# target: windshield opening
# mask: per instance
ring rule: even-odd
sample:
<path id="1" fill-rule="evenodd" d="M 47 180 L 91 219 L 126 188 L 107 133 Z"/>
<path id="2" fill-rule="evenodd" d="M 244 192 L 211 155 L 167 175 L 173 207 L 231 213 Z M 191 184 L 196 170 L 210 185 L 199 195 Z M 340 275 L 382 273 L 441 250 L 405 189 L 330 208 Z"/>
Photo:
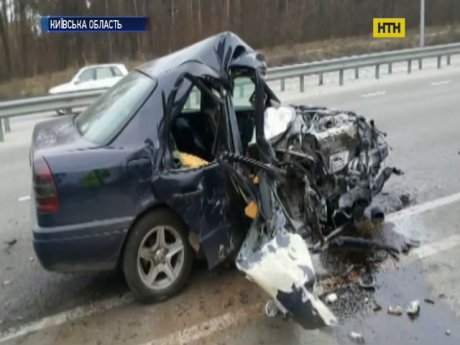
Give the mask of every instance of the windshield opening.
<path id="1" fill-rule="evenodd" d="M 75 118 L 75 124 L 80 134 L 85 138 L 95 143 L 103 145 L 108 143 L 126 124 L 137 111 L 156 86 L 157 81 L 137 71 L 133 71 L 127 75 L 98 99 L 84 111 Z"/>

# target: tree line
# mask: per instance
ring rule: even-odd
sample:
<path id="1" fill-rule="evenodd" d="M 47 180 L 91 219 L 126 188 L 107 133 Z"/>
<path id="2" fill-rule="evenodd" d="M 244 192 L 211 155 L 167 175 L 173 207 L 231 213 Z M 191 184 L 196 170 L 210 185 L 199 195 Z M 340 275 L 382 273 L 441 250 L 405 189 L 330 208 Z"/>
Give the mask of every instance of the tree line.
<path id="1" fill-rule="evenodd" d="M 217 32 L 228 30 L 235 32 L 255 48 L 263 48 L 359 35 L 371 35 L 372 17 L 405 17 L 408 28 L 418 27 L 420 0 L 0 0 L 0 82 L 15 78 L 28 77 L 93 63 L 151 59 L 160 56 Z M 149 31 L 140 33 L 113 32 L 87 33 L 40 33 L 39 20 L 40 15 L 124 15 L 149 16 Z M 460 0 L 427 0 L 426 5 L 426 26 L 454 24 L 460 22 Z"/>

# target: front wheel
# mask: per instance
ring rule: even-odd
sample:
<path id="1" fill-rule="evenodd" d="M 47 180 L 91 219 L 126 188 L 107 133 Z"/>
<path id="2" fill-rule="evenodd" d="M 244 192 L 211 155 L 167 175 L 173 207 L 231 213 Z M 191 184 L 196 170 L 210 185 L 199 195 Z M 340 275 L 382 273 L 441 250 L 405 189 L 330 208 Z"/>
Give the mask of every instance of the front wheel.
<path id="1" fill-rule="evenodd" d="M 171 212 L 167 210 L 156 210 L 146 215 L 134 226 L 129 235 L 123 257 L 123 271 L 128 284 L 137 299 L 146 303 L 164 300 L 178 293 L 183 287 L 190 276 L 193 263 L 193 253 L 187 237 L 187 226 Z"/>

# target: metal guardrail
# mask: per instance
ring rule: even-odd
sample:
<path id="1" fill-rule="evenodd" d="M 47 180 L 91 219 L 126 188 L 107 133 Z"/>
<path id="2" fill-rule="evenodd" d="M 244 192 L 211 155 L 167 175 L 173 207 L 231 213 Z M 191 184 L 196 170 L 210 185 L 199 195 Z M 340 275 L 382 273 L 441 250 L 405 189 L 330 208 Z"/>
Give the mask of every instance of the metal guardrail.
<path id="1" fill-rule="evenodd" d="M 280 91 L 285 91 L 285 79 L 299 78 L 299 91 L 304 93 L 305 89 L 304 77 L 308 75 L 319 75 L 318 85 L 322 85 L 324 73 L 339 72 L 339 85 L 344 85 L 344 70 L 355 69 L 355 79 L 359 79 L 359 70 L 364 67 L 375 66 L 375 78 L 379 78 L 382 65 L 388 65 L 388 72 L 392 74 L 392 64 L 407 61 L 407 71 L 411 74 L 413 61 L 418 61 L 419 70 L 423 67 L 423 59 L 430 58 L 437 58 L 437 67 L 442 68 L 442 57 L 446 57 L 446 64 L 450 65 L 452 55 L 460 54 L 460 43 L 392 51 L 347 57 L 335 59 L 270 68 L 265 79 L 269 81 L 280 81 Z M 3 126 L 6 133 L 11 131 L 9 121 L 10 117 L 39 113 L 61 109 L 70 109 L 88 106 L 107 89 L 96 90 L 77 92 L 0 102 L 0 143 L 4 140 Z M 244 84 L 237 85 L 240 89 L 240 95 L 244 94 Z"/>

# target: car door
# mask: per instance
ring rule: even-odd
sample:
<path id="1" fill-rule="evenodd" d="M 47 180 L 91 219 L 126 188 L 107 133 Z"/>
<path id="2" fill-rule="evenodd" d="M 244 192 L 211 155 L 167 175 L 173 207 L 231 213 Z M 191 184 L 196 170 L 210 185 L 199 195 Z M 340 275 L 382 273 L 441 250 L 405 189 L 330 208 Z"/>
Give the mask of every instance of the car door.
<path id="1" fill-rule="evenodd" d="M 249 225 L 249 219 L 245 217 L 244 212 L 245 202 L 236 190 L 234 185 L 216 158 L 219 153 L 225 151 L 233 151 L 230 129 L 231 124 L 224 101 L 214 91 L 192 87 L 190 82 L 185 81 L 174 99 L 174 104 L 182 104 L 179 111 L 172 114 L 168 126 L 164 129 L 168 132 L 166 137 L 173 137 L 172 145 L 163 144 L 169 146 L 164 157 L 172 157 L 171 161 L 155 179 L 152 184 L 154 195 L 161 198 L 181 217 L 198 239 L 199 245 L 207 260 L 209 267 L 213 267 L 233 254 L 239 249 Z M 178 146 L 174 141 L 173 132 L 178 119 L 191 122 L 204 111 L 204 99 L 214 93 L 215 98 L 220 100 L 217 125 L 214 132 L 216 136 L 212 146 L 217 148 L 213 155 L 208 161 L 196 156 L 196 152 L 190 153 L 176 150 Z M 175 162 L 182 153 L 186 154 L 197 162 L 184 165 L 184 161 L 174 165 Z M 193 151 L 191 143 L 190 147 L 183 145 L 181 151 Z"/>

